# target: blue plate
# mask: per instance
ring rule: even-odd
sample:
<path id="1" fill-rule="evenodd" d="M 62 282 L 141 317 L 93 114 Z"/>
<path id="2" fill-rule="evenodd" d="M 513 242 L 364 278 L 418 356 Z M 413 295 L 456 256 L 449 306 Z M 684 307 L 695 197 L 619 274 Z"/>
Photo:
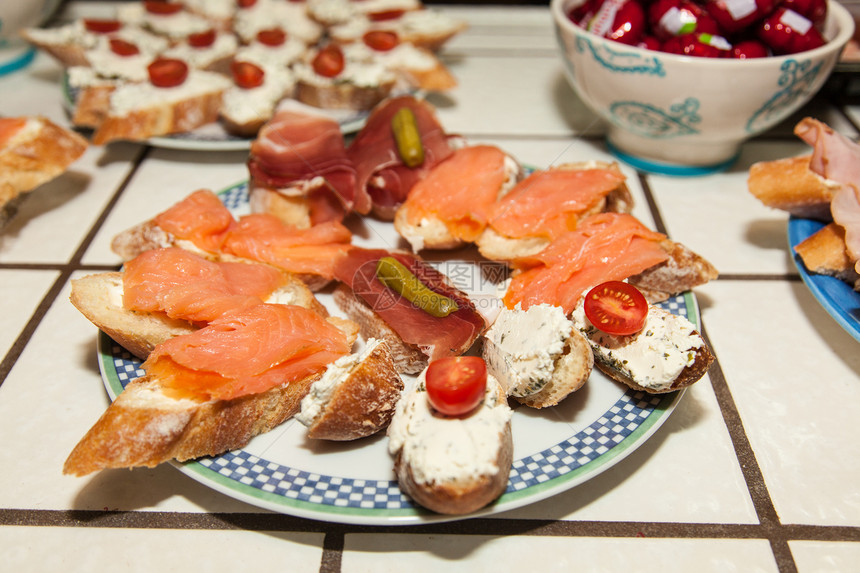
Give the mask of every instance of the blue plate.
<path id="1" fill-rule="evenodd" d="M 788 239 L 793 259 L 804 282 L 817 300 L 839 325 L 847 331 L 851 336 L 860 342 L 860 294 L 847 283 L 834 277 L 817 274 L 808 272 L 801 259 L 794 251 L 794 247 L 808 237 L 822 228 L 826 224 L 814 220 L 791 217 L 788 224 Z"/>

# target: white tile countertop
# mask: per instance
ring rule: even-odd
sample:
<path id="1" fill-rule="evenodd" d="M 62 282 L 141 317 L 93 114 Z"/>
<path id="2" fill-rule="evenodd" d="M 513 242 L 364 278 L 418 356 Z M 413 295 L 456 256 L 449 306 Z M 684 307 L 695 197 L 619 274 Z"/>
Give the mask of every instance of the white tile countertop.
<path id="1" fill-rule="evenodd" d="M 260 509 L 198 482 L 167 463 L 154 469 L 109 470 L 81 479 L 61 474 L 66 455 L 110 402 L 100 376 L 96 329 L 69 302 L 69 280 L 82 274 L 118 269 L 121 260 L 110 250 L 110 239 L 117 233 L 160 212 L 198 188 L 220 190 L 247 179 L 247 151 L 183 151 L 132 143 L 91 146 L 66 174 L 32 192 L 0 235 L 0 463 L 0 571 L 104 571 L 245 570 L 350 572 L 414 571 L 683 571 L 860 572 L 860 344 L 834 321 L 801 280 L 787 243 L 787 214 L 764 207 L 746 189 L 747 172 L 752 162 L 806 153 L 808 148 L 790 133 L 797 119 L 811 114 L 851 137 L 858 136 L 860 100 L 843 86 L 837 93 L 827 90 L 782 126 L 744 145 L 738 161 L 723 173 L 691 178 L 651 175 L 621 164 L 636 201 L 634 215 L 706 257 L 721 271 L 718 279 L 695 290 L 704 334 L 716 357 L 708 375 L 686 391 L 665 423 L 625 459 L 577 486 L 510 511 L 448 522 L 383 526 L 329 522 Z M 564 78 L 547 7 L 446 6 L 440 8 L 468 21 L 470 28 L 447 45 L 442 54 L 460 85 L 445 96 L 430 96 L 446 131 L 504 148 L 523 163 L 540 168 L 564 161 L 614 160 L 604 145 L 602 125 L 575 96 Z M 0 78 L 0 113 L 9 116 L 40 114 L 68 126 L 60 85 L 62 69 L 41 53 L 28 68 Z M 103 13 L 111 5 L 103 2 L 70 2 L 58 20 Z"/>

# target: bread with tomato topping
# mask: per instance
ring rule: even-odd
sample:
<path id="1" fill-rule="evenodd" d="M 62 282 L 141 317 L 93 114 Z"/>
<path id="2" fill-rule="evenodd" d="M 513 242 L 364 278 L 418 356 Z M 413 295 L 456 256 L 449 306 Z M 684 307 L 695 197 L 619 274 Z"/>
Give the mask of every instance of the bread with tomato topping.
<path id="1" fill-rule="evenodd" d="M 395 414 L 388 428 L 389 452 L 394 458 L 394 467 L 400 489 L 419 505 L 434 512 L 451 515 L 462 515 L 477 511 L 490 504 L 505 492 L 512 462 L 513 446 L 510 420 L 512 415 L 504 389 L 491 375 L 487 375 L 486 386 L 480 403 L 468 413 L 457 416 L 446 416 L 433 407 L 427 397 L 425 369 L 397 405 Z"/>
<path id="2" fill-rule="evenodd" d="M 308 428 L 307 434 L 308 438 L 335 441 L 351 441 L 373 435 L 385 429 L 389 424 L 404 387 L 403 382 L 394 365 L 387 342 L 377 339 L 370 339 L 362 351 L 342 358 L 329 365 L 324 374 L 312 384 L 308 393 L 302 401 L 301 410 L 296 416 L 297 420 Z"/>

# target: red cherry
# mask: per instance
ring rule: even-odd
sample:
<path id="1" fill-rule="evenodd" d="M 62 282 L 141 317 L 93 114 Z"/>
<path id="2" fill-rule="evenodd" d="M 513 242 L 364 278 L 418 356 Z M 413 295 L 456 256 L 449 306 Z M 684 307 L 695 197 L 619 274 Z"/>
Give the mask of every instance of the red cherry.
<path id="1" fill-rule="evenodd" d="M 707 13 L 714 19 L 721 29 L 728 33 L 734 33 L 747 28 L 765 16 L 771 13 L 782 0 L 711 0 L 703 4 Z"/>
<path id="2" fill-rule="evenodd" d="M 661 48 L 661 42 L 656 37 L 649 35 L 645 35 L 637 46 L 637 47 L 648 50 L 659 51 Z"/>
<path id="3" fill-rule="evenodd" d="M 822 31 L 827 15 L 827 5 L 826 0 L 783 0 L 782 7 L 792 10 L 802 15 L 811 21 L 818 30 Z"/>
<path id="4" fill-rule="evenodd" d="M 698 5 L 689 0 L 656 0 L 648 9 L 648 20 L 653 34 L 658 38 L 664 41 L 673 36 L 695 33 L 704 33 L 716 35 L 720 35 L 720 30 L 715 20 Z"/>
<path id="5" fill-rule="evenodd" d="M 669 53 L 696 57 L 719 58 L 725 57 L 730 54 L 731 46 L 725 38 L 708 34 L 685 34 L 683 35 L 674 37 L 667 40 L 663 43 L 662 51 Z"/>
<path id="6" fill-rule="evenodd" d="M 752 39 L 748 40 L 743 40 L 736 43 L 732 46 L 731 57 L 738 59 L 748 59 L 765 57 L 769 57 L 769 50 L 763 43 L 757 40 Z"/>
<path id="7" fill-rule="evenodd" d="M 644 9 L 636 0 L 605 0 L 599 7 L 594 15 L 588 22 L 587 30 L 599 36 L 630 45 L 638 44 L 645 32 L 646 19 Z"/>
<path id="8" fill-rule="evenodd" d="M 762 21 L 758 29 L 758 36 L 775 54 L 793 54 L 816 48 L 825 44 L 824 38 L 815 28 L 810 20 L 794 11 L 780 7 Z"/>

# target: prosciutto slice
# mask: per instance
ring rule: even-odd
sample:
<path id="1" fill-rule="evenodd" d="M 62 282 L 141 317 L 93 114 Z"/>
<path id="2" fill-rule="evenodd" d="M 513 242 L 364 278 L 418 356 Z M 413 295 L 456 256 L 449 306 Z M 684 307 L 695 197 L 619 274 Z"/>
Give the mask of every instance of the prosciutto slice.
<path id="1" fill-rule="evenodd" d="M 447 135 L 436 118 L 434 110 L 430 105 L 411 96 L 402 96 L 387 100 L 376 106 L 347 150 L 356 170 L 355 204 L 354 209 L 361 214 L 367 214 L 372 210 L 381 218 L 392 219 L 397 207 L 404 202 L 414 184 L 423 179 L 434 166 L 448 158 L 454 152 L 451 143 L 452 136 Z M 412 169 L 404 164 L 398 152 L 391 125 L 392 118 L 403 106 L 411 109 L 415 117 L 424 151 L 424 162 Z"/>
<path id="2" fill-rule="evenodd" d="M 443 357 L 460 355 L 465 352 L 486 328 L 486 323 L 466 294 L 452 286 L 444 275 L 415 255 L 378 249 L 366 249 L 355 247 L 335 263 L 335 278 L 343 282 L 407 343 L 416 345 L 432 360 Z M 383 284 L 376 276 L 376 265 L 381 257 L 392 256 L 402 263 L 432 291 L 452 299 L 457 303 L 459 309 L 445 317 L 436 317 L 421 309 Z"/>
<path id="3" fill-rule="evenodd" d="M 256 140 L 251 145 L 248 166 L 251 178 L 255 184 L 277 189 L 294 188 L 297 195 L 304 189 L 327 189 L 347 211 L 352 210 L 355 194 L 356 171 L 347 152 L 340 126 L 336 121 L 319 115 L 282 109 L 261 129 Z"/>
<path id="4" fill-rule="evenodd" d="M 831 202 L 831 213 L 835 222 L 844 228 L 847 252 L 855 262 L 855 270 L 860 271 L 860 145 L 835 131 L 824 123 L 811 118 L 805 118 L 795 128 L 795 134 L 814 148 L 809 169 L 827 179 L 835 182 L 839 185 Z"/>

